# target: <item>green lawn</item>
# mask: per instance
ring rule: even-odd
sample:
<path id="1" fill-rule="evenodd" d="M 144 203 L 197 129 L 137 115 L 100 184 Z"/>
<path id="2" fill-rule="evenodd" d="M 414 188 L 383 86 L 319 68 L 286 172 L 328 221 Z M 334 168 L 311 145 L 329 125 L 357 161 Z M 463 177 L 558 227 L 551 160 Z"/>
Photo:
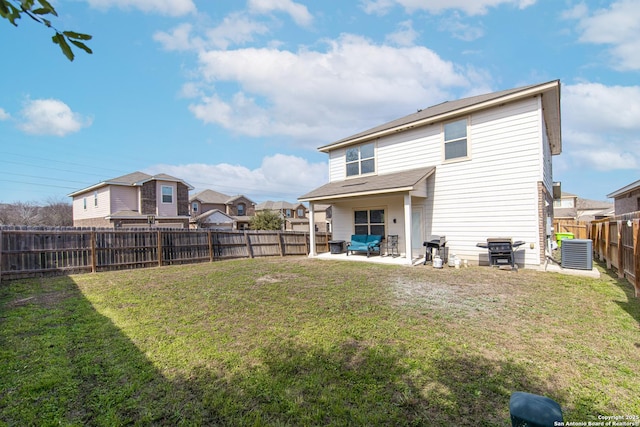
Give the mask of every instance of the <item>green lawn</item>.
<path id="1" fill-rule="evenodd" d="M 598 280 L 524 270 L 513 272 L 483 267 L 435 270 L 427 266 L 405 267 L 291 258 L 237 260 L 193 265 L 15 281 L 0 283 L 0 425 L 18 426 L 65 425 L 345 425 L 466 425 L 509 426 L 509 395 L 514 391 L 526 391 L 551 397 L 562 405 L 566 421 L 598 421 L 598 415 L 640 415 L 640 301 L 634 298 L 631 285 L 605 274 Z"/>

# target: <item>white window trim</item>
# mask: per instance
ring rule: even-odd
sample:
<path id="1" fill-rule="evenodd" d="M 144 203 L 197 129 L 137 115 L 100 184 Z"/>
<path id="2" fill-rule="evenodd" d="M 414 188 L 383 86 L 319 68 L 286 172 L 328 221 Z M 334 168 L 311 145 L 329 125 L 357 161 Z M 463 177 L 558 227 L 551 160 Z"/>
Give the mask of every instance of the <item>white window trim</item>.
<path id="1" fill-rule="evenodd" d="M 344 171 L 346 179 L 359 178 L 357 177 L 376 175 L 378 170 L 377 161 L 377 141 L 370 141 L 351 146 L 345 148 L 344 155 Z M 361 171 L 362 161 L 370 159 L 370 156 L 364 159 L 360 157 L 360 148 L 365 145 L 369 145 L 373 145 L 373 150 L 374 170 L 373 172 L 365 173 L 363 174 Z M 358 147 L 358 160 L 349 162 L 346 160 L 347 156 L 347 150 Z M 347 165 L 358 162 L 359 173 L 354 175 L 347 175 Z"/>
<path id="2" fill-rule="evenodd" d="M 452 163 L 469 160 L 471 159 L 471 149 L 470 126 L 470 117 L 468 116 L 464 118 L 459 118 L 452 120 L 447 121 L 442 123 L 441 127 L 442 143 L 442 159 L 443 163 Z M 457 157 L 450 159 L 446 159 L 446 153 L 445 146 L 449 142 L 445 140 L 445 125 L 451 123 L 457 122 L 462 120 L 466 120 L 466 156 L 462 157 Z M 451 140 L 452 142 L 457 140 Z"/>
<path id="3" fill-rule="evenodd" d="M 174 188 L 175 187 L 162 185 L 161 188 L 161 203 L 164 204 L 173 204 L 174 202 Z M 164 189 L 167 188 L 171 190 L 171 202 L 165 202 L 164 199 Z"/>

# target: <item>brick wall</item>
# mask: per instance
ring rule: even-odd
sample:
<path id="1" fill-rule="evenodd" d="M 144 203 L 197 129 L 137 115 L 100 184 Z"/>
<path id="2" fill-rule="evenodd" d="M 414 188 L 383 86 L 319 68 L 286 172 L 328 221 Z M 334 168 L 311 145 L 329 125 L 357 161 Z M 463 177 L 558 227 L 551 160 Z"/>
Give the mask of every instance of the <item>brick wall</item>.
<path id="1" fill-rule="evenodd" d="M 156 188 L 156 181 L 152 180 L 147 182 L 143 184 L 141 191 L 141 214 L 146 215 L 154 215 L 157 213 L 156 204 L 157 199 Z"/>

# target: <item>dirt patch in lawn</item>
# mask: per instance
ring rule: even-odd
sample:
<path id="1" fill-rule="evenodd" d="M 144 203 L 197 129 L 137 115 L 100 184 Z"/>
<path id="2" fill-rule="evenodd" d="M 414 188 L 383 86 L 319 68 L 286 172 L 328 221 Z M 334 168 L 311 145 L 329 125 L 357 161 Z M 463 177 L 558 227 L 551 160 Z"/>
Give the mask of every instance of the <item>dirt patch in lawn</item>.
<path id="1" fill-rule="evenodd" d="M 470 268 L 458 270 L 442 271 L 427 270 L 423 273 L 413 274 L 397 278 L 391 281 L 391 289 L 396 303 L 400 306 L 438 310 L 451 314 L 472 316 L 478 313 L 498 313 L 506 309 L 508 304 L 513 303 L 513 298 L 527 292 L 524 288 L 530 276 L 525 272 L 519 272 L 488 268 Z"/>

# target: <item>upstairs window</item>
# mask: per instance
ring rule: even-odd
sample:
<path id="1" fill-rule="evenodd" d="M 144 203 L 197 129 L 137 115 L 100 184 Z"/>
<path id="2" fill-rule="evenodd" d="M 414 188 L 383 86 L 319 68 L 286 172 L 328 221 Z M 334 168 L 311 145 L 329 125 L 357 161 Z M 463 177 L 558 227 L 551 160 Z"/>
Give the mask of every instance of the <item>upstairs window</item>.
<path id="1" fill-rule="evenodd" d="M 292 216 L 292 210 L 290 209 L 286 209 L 285 211 L 285 215 L 287 218 L 291 218 Z"/>
<path id="2" fill-rule="evenodd" d="M 445 160 L 450 160 L 468 157 L 467 118 L 457 121 L 444 124 L 444 146 Z"/>
<path id="3" fill-rule="evenodd" d="M 162 203 L 166 203 L 169 204 L 173 203 L 173 187 L 169 186 L 162 186 L 161 190 L 162 196 Z"/>
<path id="4" fill-rule="evenodd" d="M 94 207 L 97 207 L 98 205 L 98 192 L 96 191 L 94 191 Z"/>
<path id="5" fill-rule="evenodd" d="M 194 214 L 198 212 L 198 202 L 193 202 L 192 205 L 192 211 Z"/>
<path id="6" fill-rule="evenodd" d="M 297 210 L 297 214 L 298 218 L 303 218 L 304 216 L 304 209 L 302 208 L 298 208 Z"/>
<path id="7" fill-rule="evenodd" d="M 245 205 L 243 204 L 238 204 L 237 207 L 237 212 L 238 216 L 244 216 L 245 214 Z"/>
<path id="8" fill-rule="evenodd" d="M 346 177 L 368 174 L 371 174 L 375 172 L 375 147 L 374 142 L 353 147 L 347 148 L 346 153 Z"/>

